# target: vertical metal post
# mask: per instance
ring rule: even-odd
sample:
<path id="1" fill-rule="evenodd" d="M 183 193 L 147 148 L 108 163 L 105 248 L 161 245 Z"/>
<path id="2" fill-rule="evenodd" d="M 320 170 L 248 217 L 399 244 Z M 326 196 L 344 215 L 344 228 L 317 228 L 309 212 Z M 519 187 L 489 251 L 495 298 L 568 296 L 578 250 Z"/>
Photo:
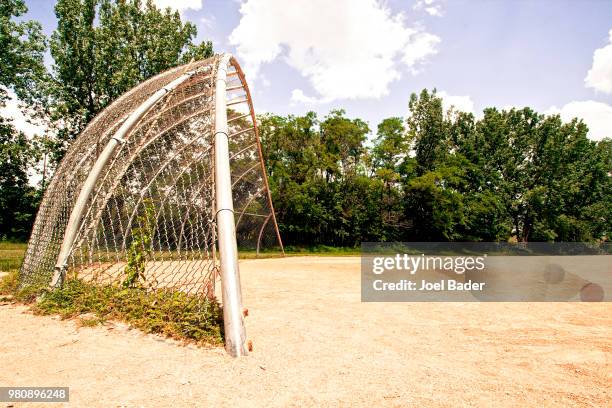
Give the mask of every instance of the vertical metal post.
<path id="1" fill-rule="evenodd" d="M 225 339 L 225 348 L 228 353 L 235 357 L 247 355 L 246 338 L 242 305 L 242 299 L 239 270 L 232 192 L 232 186 L 230 169 L 226 96 L 226 85 L 227 69 L 231 58 L 231 54 L 223 54 L 220 58 L 217 69 L 215 96 L 215 188 L 217 211 L 216 215 L 221 276 Z"/>

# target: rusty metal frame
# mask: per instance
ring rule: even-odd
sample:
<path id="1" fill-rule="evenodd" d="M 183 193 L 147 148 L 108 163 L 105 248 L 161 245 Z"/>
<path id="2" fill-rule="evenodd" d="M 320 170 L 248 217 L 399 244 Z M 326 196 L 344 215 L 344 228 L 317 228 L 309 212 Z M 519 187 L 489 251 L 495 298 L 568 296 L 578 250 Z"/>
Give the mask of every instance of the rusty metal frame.
<path id="1" fill-rule="evenodd" d="M 260 163 L 266 192 L 274 225 L 274 227 L 278 242 L 283 256 L 285 255 L 284 247 L 282 241 L 279 230 L 274 207 L 273 204 L 266 170 L 261 145 L 261 141 L 257 124 L 257 120 L 253 106 L 252 97 L 244 74 L 239 64 L 233 56 L 230 60 L 230 64 L 234 67 L 241 82 L 246 95 L 246 101 L 248 104 L 249 111 L 253 124 L 257 145 Z M 266 224 L 263 224 L 261 231 L 262 231 Z"/>

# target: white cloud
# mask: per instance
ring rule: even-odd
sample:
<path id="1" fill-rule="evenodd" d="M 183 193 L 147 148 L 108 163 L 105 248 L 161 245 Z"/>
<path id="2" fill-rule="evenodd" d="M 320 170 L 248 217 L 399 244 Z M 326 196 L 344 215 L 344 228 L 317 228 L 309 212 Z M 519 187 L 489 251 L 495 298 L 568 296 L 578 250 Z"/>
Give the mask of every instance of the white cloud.
<path id="1" fill-rule="evenodd" d="M 588 72 L 584 81 L 586 86 L 605 93 L 612 94 L 612 28 L 609 32 L 609 44 L 601 48 L 595 50 L 593 56 L 593 63 L 591 68 Z"/>
<path id="2" fill-rule="evenodd" d="M 187 9 L 200 10 L 202 7 L 203 0 L 154 0 L 154 2 L 158 7 L 163 8 L 170 7 L 176 9 L 181 13 Z"/>
<path id="3" fill-rule="evenodd" d="M 262 85 L 267 88 L 271 86 L 271 82 L 267 77 L 262 74 L 260 77 Z"/>
<path id="4" fill-rule="evenodd" d="M 426 32 L 419 26 L 408 26 L 402 13 L 393 14 L 385 5 L 375 0 L 340 0 L 331 2 L 324 0 L 296 0 L 289 3 L 279 0 L 247 0 L 240 8 L 241 20 L 230 36 L 230 43 L 236 47 L 238 56 L 244 63 L 246 73 L 251 78 L 255 77 L 262 65 L 280 58 L 307 78 L 317 95 L 308 97 L 300 88 L 293 91 L 292 98 L 294 102 L 311 103 L 347 99 L 379 98 L 387 94 L 390 83 L 400 78 L 402 65 L 414 72 L 430 56 L 436 53 L 436 47 L 440 40 L 437 36 Z"/>
<path id="5" fill-rule="evenodd" d="M 612 106 L 605 103 L 589 100 L 585 101 L 572 101 L 560 108 L 554 106 L 543 112 L 546 114 L 560 114 L 562 120 L 566 122 L 570 121 L 576 117 L 583 120 L 589 129 L 588 137 L 592 140 L 600 140 L 606 137 L 612 138 Z"/>
<path id="6" fill-rule="evenodd" d="M 310 106 L 319 104 L 328 103 L 332 101 L 325 98 L 321 98 L 313 97 L 305 95 L 301 89 L 294 89 L 291 94 L 290 100 L 292 105 L 299 104 L 310 105 Z"/>
<path id="7" fill-rule="evenodd" d="M 418 0 L 413 7 L 413 10 L 417 11 L 422 10 L 431 16 L 440 17 L 443 15 L 442 5 L 438 1 L 434 0 Z"/>
<path id="8" fill-rule="evenodd" d="M 216 23 L 216 18 L 212 15 L 208 16 L 204 16 L 200 18 L 200 21 L 203 27 L 210 29 L 214 27 Z"/>
<path id="9" fill-rule="evenodd" d="M 42 136 L 45 131 L 46 127 L 29 123 L 27 117 L 22 112 L 19 106 L 19 101 L 16 96 L 12 91 L 8 91 L 9 99 L 4 107 L 0 108 L 0 115 L 5 118 L 12 119 L 11 124 L 18 130 L 23 132 L 27 136 L 31 138 L 35 135 Z"/>
<path id="10" fill-rule="evenodd" d="M 463 96 L 455 95 L 451 95 L 444 91 L 438 91 L 437 96 L 442 98 L 443 109 L 446 113 L 452 106 L 456 111 L 461 111 L 471 113 L 475 113 L 474 108 L 474 103 L 471 98 L 471 97 L 467 95 Z"/>
<path id="11" fill-rule="evenodd" d="M 412 41 L 405 46 L 402 60 L 410 69 L 413 74 L 418 73 L 418 65 L 420 61 L 424 61 L 426 58 L 436 54 L 437 52 L 437 46 L 441 39 L 435 35 L 423 31 L 419 31 L 412 36 Z"/>

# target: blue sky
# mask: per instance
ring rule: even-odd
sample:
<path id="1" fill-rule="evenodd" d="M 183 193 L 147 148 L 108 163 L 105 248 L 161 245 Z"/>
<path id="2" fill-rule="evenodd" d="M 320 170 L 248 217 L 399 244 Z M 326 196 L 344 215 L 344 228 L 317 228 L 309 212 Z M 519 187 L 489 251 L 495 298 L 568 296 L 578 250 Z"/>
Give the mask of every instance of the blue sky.
<path id="1" fill-rule="evenodd" d="M 418 0 L 411 1 L 341 0 L 334 1 L 316 0 L 155 0 L 159 5 L 177 7 L 184 18 L 198 25 L 198 39 L 212 39 L 216 52 L 231 51 L 243 66 L 252 89 L 256 111 L 301 114 L 312 109 L 322 116 L 333 108 L 343 107 L 349 115 L 365 119 L 373 130 L 381 119 L 391 116 L 406 116 L 408 96 L 423 89 L 437 87 L 448 105 L 477 114 L 485 107 L 531 106 L 541 112 L 560 113 L 564 119 L 580 115 L 592 129 L 589 136 L 594 139 L 612 135 L 612 1 L 482 1 Z M 27 16 L 41 22 L 47 35 L 55 29 L 54 2 L 46 0 L 26 0 L 30 10 Z"/>

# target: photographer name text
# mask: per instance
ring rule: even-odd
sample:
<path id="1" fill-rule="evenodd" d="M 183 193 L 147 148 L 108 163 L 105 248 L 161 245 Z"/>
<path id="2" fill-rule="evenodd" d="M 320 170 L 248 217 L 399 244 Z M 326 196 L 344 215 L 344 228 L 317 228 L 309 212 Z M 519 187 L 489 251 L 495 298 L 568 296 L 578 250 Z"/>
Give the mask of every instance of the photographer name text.
<path id="1" fill-rule="evenodd" d="M 387 282 L 379 279 L 373 281 L 373 288 L 377 291 L 425 291 L 429 292 L 434 291 L 482 291 L 485 286 L 485 282 L 474 282 L 470 280 L 463 282 L 452 279 L 446 279 L 435 282 L 433 282 L 422 280 L 420 282 L 411 280 L 402 280 L 394 282 Z"/>

